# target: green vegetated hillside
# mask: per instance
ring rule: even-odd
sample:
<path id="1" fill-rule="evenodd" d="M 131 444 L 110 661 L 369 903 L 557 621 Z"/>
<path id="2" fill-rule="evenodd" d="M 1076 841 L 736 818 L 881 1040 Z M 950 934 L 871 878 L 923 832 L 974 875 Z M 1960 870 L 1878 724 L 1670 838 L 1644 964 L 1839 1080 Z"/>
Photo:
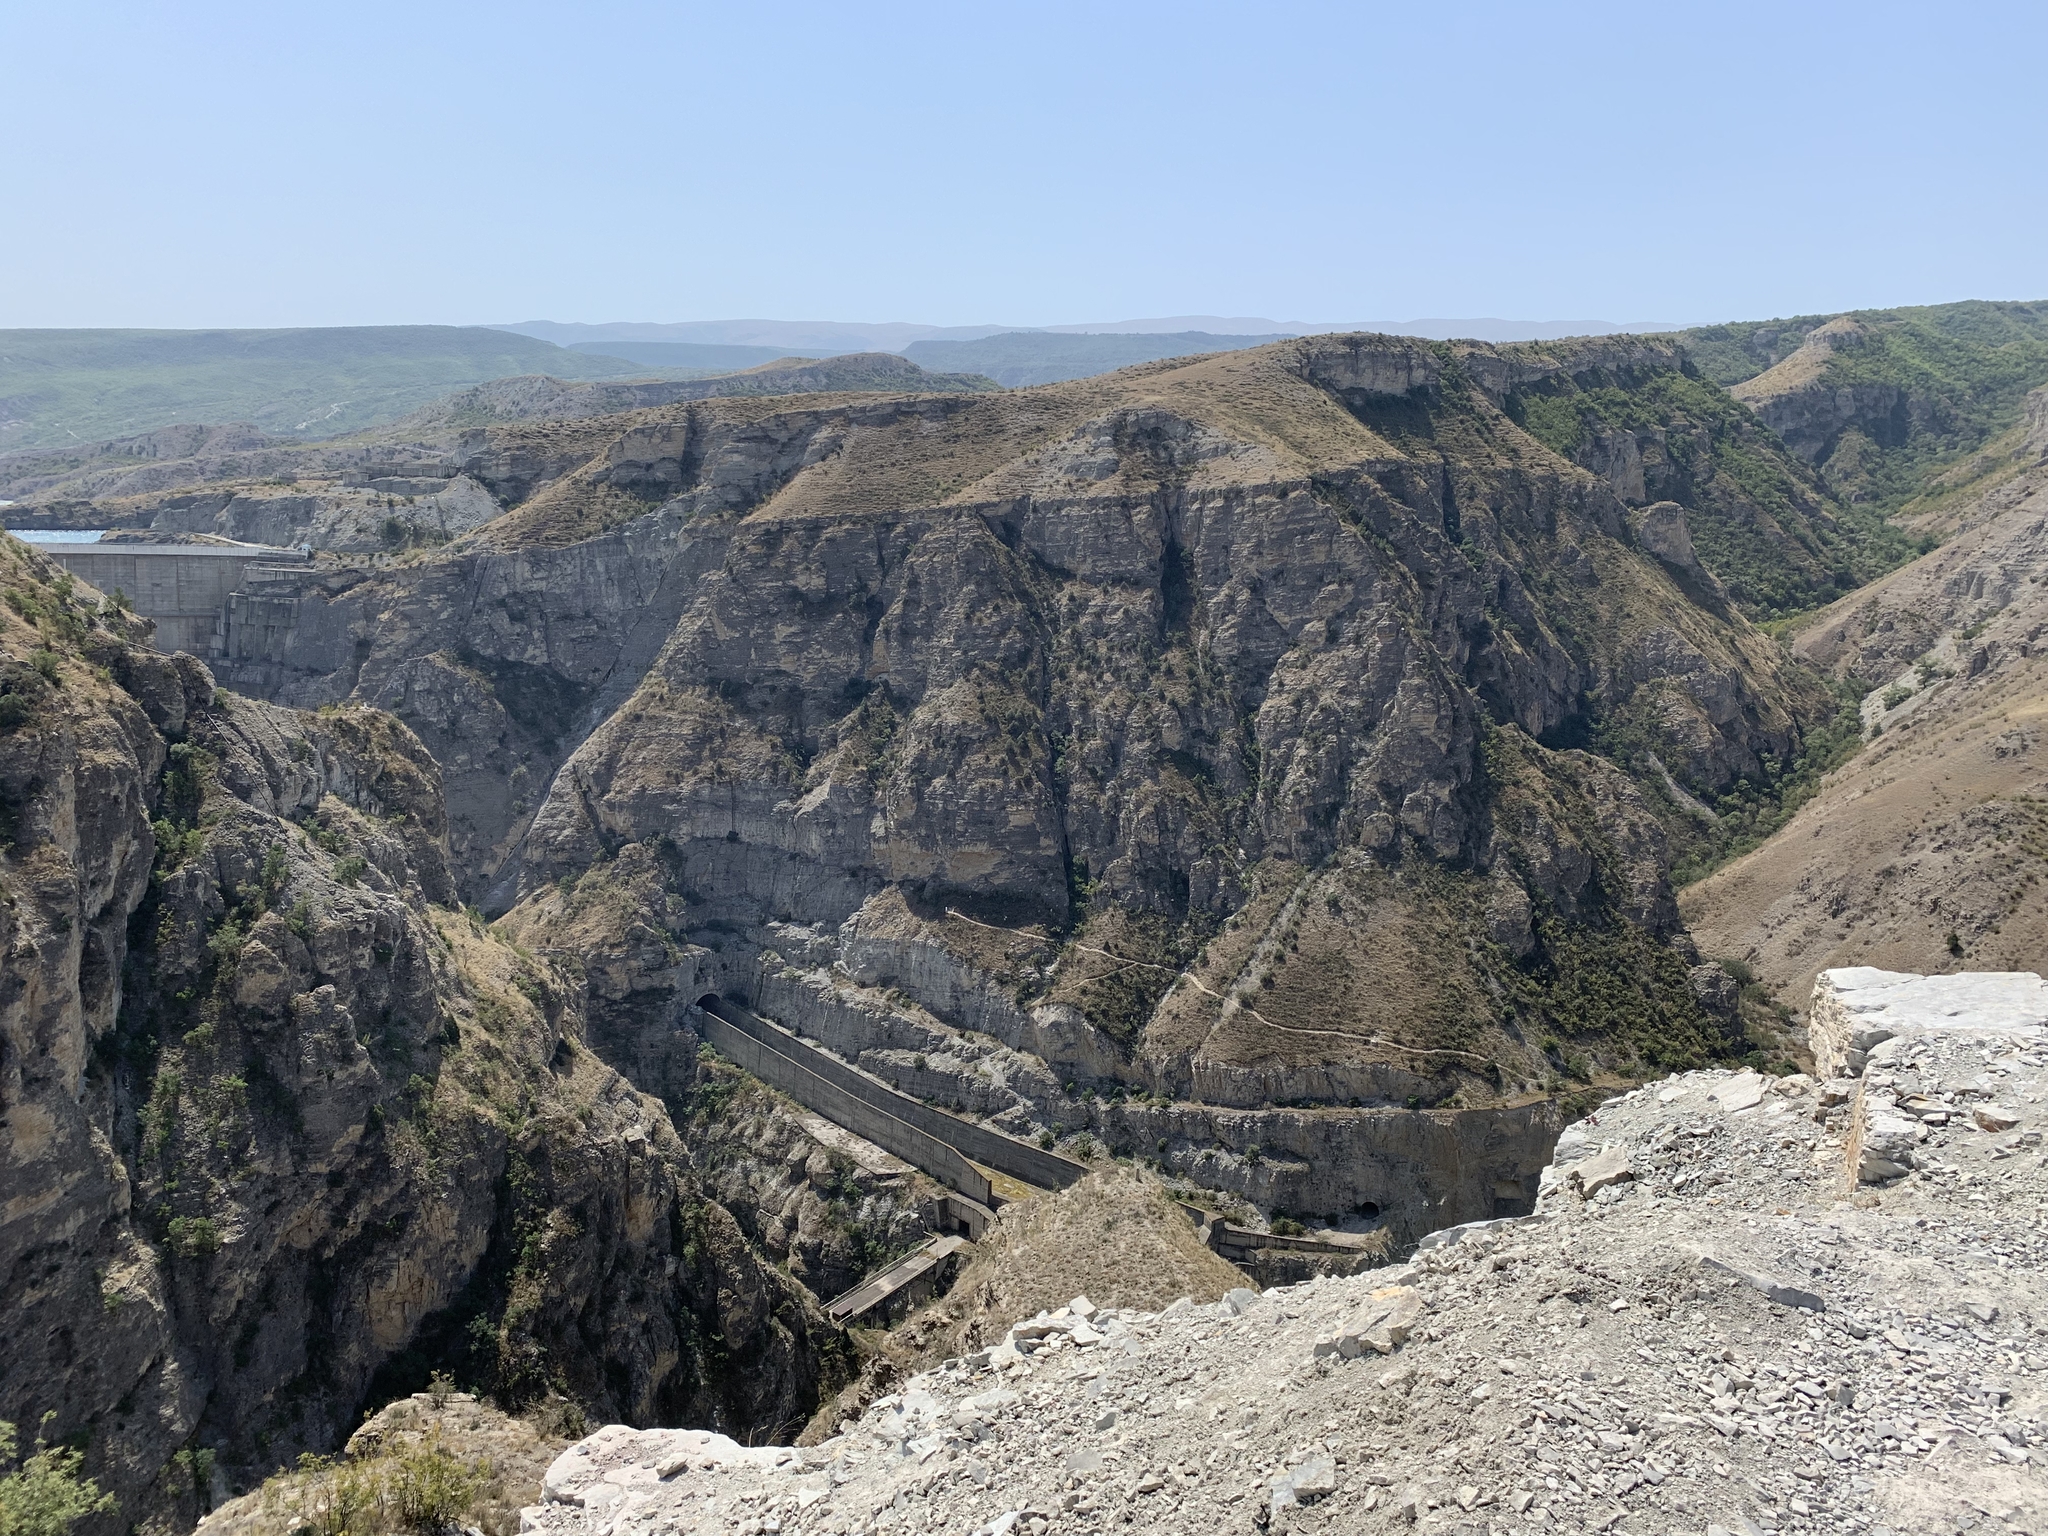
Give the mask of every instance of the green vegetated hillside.
<path id="1" fill-rule="evenodd" d="M 1968 467 L 1966 461 L 2018 427 L 2026 393 L 2048 383 L 2048 302 L 1971 302 L 1726 324 L 1677 333 L 1703 377 L 1728 387 L 1821 474 L 1830 492 L 1844 502 L 1884 512 L 1912 509 L 1914 501 L 1954 488 L 1952 470 L 1965 466 L 1965 480 L 1997 466 Z"/>
<path id="2" fill-rule="evenodd" d="M 248 421 L 272 433 L 326 437 L 393 419 L 455 389 L 498 377 L 543 373 L 576 380 L 646 375 L 647 366 L 618 358 L 575 352 L 524 336 L 480 327 L 385 326 L 213 331 L 92 330 L 0 330 L 0 452 L 106 439 L 184 422 Z"/>
<path id="3" fill-rule="evenodd" d="M 927 370 L 983 374 L 1008 388 L 1074 380 L 1141 363 L 1177 357 L 1243 349 L 1284 338 L 1276 335 L 1222 335 L 1200 332 L 1141 334 L 1077 334 L 1023 331 L 1000 334 L 977 340 L 930 340 L 913 342 L 903 354 Z"/>
<path id="4" fill-rule="evenodd" d="M 1557 370 L 1508 393 L 1506 412 L 1547 447 L 1608 478 L 1625 501 L 1673 501 L 1685 506 L 1693 545 L 1736 603 L 1753 619 L 1778 618 L 1818 606 L 1909 559 L 1917 547 L 1874 509 L 1841 505 L 1820 473 L 1786 451 L 1752 410 L 1692 367 L 1638 369 L 1602 367 Z M 1539 355 L 1549 343 L 1526 345 Z"/>

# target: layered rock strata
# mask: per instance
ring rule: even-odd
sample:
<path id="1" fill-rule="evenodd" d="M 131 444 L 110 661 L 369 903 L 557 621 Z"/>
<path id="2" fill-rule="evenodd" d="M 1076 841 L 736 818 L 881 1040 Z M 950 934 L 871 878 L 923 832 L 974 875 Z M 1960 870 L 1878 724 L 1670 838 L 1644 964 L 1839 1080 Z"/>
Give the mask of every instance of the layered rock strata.
<path id="1" fill-rule="evenodd" d="M 285 603 L 274 648 L 230 667 L 251 685 L 308 701 L 346 690 L 396 706 L 449 766 L 454 843 L 470 884 L 552 921 L 564 888 L 620 863 L 651 893 L 639 974 L 606 973 L 651 1029 L 662 996 L 679 1006 L 667 948 L 779 950 L 791 925 L 810 928 L 847 975 L 1050 1063 L 1056 1079 L 1249 1107 L 1290 1100 L 1407 1104 L 1542 1091 L 1579 1048 L 1539 1043 L 1559 1029 L 1587 1035 L 1595 1059 L 1695 1060 L 1735 1043 L 1727 982 L 1696 976 L 1664 875 L 1680 801 L 1785 759 L 1804 687 L 1730 612 L 1639 548 L 1615 493 L 1522 434 L 1501 403 L 1548 380 L 1649 377 L 1679 361 L 1651 343 L 1533 353 L 1346 338 L 1154 368 L 1018 397 L 710 406 L 644 419 L 488 530 L 483 548 Z M 1624 717 L 1658 746 L 1647 785 L 1589 753 L 1540 743 Z M 1589 1010 L 1597 975 L 1633 989 L 1631 1006 Z M 1672 558 L 1675 523 L 1661 512 L 1645 534 Z M 607 570 L 641 597 L 625 624 Z"/>

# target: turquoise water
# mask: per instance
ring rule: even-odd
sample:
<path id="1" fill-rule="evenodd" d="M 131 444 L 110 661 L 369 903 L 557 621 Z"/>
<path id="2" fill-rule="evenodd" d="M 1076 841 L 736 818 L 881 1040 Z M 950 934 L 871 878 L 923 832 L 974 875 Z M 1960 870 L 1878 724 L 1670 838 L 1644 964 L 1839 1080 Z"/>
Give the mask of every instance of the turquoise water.
<path id="1" fill-rule="evenodd" d="M 65 544 L 98 542 L 106 530 L 8 530 L 15 537 L 30 544 Z"/>

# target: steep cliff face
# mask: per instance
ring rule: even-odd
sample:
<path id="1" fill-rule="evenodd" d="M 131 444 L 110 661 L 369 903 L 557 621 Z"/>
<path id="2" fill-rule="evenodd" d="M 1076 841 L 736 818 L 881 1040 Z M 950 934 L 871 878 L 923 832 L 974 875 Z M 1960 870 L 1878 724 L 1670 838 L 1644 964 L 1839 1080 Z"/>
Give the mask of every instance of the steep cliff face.
<path id="1" fill-rule="evenodd" d="M 508 466 L 574 440 L 581 462 L 543 475 L 515 509 L 437 557 L 338 589 L 329 577 L 275 598 L 266 638 L 223 664 L 237 685 L 304 704 L 349 696 L 391 707 L 419 732 L 448 776 L 458 883 L 504 906 L 635 847 L 658 859 L 672 939 L 787 920 L 875 932 L 879 902 L 906 905 L 942 958 L 896 971 L 945 975 L 948 1019 L 1009 1007 L 1085 1042 L 1099 1071 L 1131 1060 L 1170 978 L 1245 903 L 1339 857 L 1397 873 L 1376 911 L 1426 913 L 1420 871 L 1459 870 L 1457 969 L 1475 978 L 1461 1009 L 1518 1055 L 1501 1082 L 1541 1081 L 1558 1001 L 1502 1005 L 1508 971 L 1555 993 L 1571 933 L 1637 935 L 1671 963 L 1625 970 L 1697 1050 L 1722 1027 L 1692 1004 L 1659 829 L 1686 816 L 1674 793 L 1714 794 L 1788 756 L 1820 695 L 1735 613 L 1685 532 L 1712 500 L 1682 476 L 1641 487 L 1673 505 L 1633 518 L 1612 476 L 1588 474 L 1516 424 L 1540 397 L 1649 398 L 1686 382 L 1675 348 L 1645 341 L 1502 349 L 1328 337 L 1012 394 L 712 401 L 615 419 L 601 448 L 596 421 L 491 430 L 492 451 Z M 1271 1029 L 1284 1065 L 1333 1053 L 1364 1069 L 1396 1052 Z M 1635 781 L 1577 746 L 1597 739 L 1657 765 Z M 1143 962 L 1114 976 L 1090 976 L 1092 949 Z M 1369 995 L 1386 970 L 1346 963 L 1350 993 Z M 1011 932 L 985 954 L 969 923 Z M 1355 934 L 1318 939 L 1356 955 Z"/>
<path id="2" fill-rule="evenodd" d="M 1602 759 L 1540 745 L 1627 723 L 1691 786 L 1724 787 L 1792 745 L 1800 685 L 1727 608 L 1688 595 L 1664 564 L 1637 551 L 1611 488 L 1546 453 L 1494 404 L 1552 363 L 1375 342 L 1300 344 L 1043 392 L 1033 420 L 1005 398 L 804 426 L 835 451 L 796 471 L 740 520 L 693 518 L 681 538 L 715 545 L 648 675 L 559 773 L 519 856 L 529 892 L 632 844 L 659 844 L 697 921 L 840 923 L 887 892 L 942 928 L 949 910 L 1004 929 L 1116 929 L 1112 952 L 1175 970 L 1219 921 L 1246 904 L 1265 862 L 1311 870 L 1343 852 L 1390 870 L 1412 860 L 1474 870 L 1494 882 L 1500 933 L 1521 957 L 1538 956 L 1537 916 L 1674 935 L 1654 804 Z M 1163 990 L 1067 999 L 1126 1056 Z M 899 509 L 937 463 L 960 484 L 942 504 Z M 1044 967 L 995 966 L 1007 985 L 1046 993 Z M 1672 354 L 1645 347 L 1615 367 L 1673 366 Z"/>
<path id="3" fill-rule="evenodd" d="M 559 1388 L 609 1416 L 758 1428 L 799 1423 L 847 1372 L 843 1343 L 799 1286 L 757 1260 L 729 1215 L 704 1195 L 668 1116 L 585 1047 L 580 995 L 550 968 L 455 911 L 436 768 L 416 738 L 389 717 L 353 706 L 312 716 L 218 692 L 203 665 L 142 649 L 124 617 L 12 542 L 0 555 L 0 812 L 0 1190 L 0 1417 L 88 1437 L 90 1470 L 123 1498 L 124 1518 L 170 1521 L 300 1449 L 332 1447 L 365 1403 L 445 1365 L 512 1398 Z"/>

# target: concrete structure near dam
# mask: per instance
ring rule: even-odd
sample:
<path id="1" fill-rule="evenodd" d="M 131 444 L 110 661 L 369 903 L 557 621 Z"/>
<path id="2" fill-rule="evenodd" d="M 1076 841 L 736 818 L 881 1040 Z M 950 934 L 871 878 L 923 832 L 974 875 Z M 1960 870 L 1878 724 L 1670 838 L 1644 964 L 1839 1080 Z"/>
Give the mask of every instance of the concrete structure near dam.
<path id="1" fill-rule="evenodd" d="M 264 546 L 222 543 L 59 542 L 39 540 L 34 546 L 83 581 L 108 594 L 123 594 L 137 613 L 156 622 L 155 648 L 167 652 L 184 651 L 203 658 L 219 655 L 224 647 L 230 598 L 250 582 L 283 565 L 301 570 L 311 563 L 301 551 Z"/>

